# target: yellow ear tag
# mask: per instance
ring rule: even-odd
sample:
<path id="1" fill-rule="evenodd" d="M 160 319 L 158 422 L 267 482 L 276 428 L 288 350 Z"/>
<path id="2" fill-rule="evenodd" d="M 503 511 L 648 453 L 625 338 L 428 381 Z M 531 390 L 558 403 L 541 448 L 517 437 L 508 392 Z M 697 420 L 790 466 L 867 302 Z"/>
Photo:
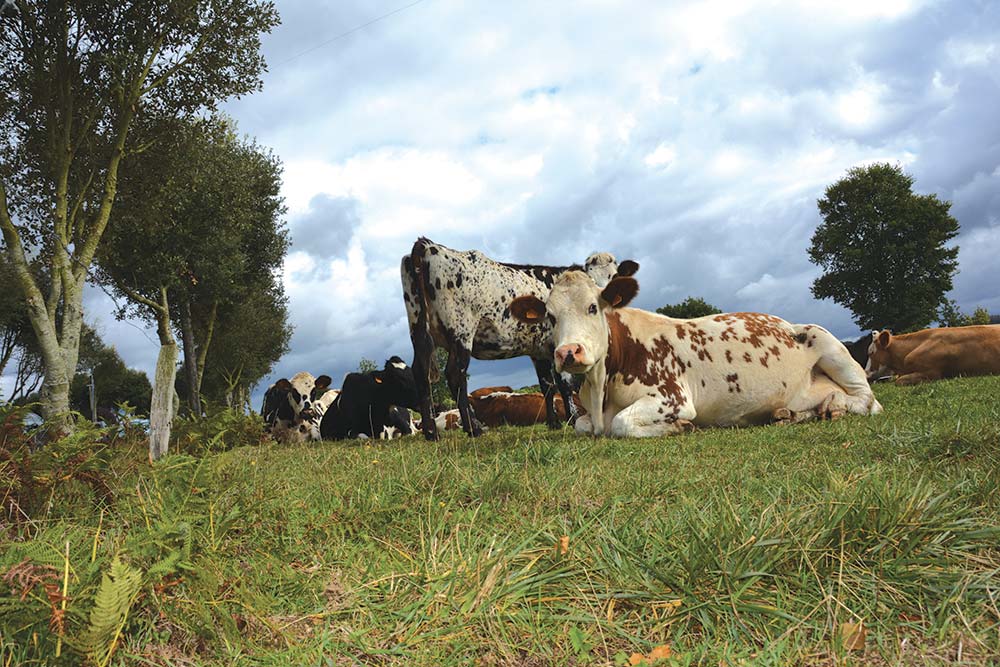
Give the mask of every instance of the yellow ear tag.
<path id="1" fill-rule="evenodd" d="M 541 318 L 537 311 L 533 310 L 534 309 L 529 309 L 525 314 L 525 318 L 531 320 L 536 320 Z"/>
<path id="2" fill-rule="evenodd" d="M 616 295 L 612 304 L 613 307 L 615 307 L 622 302 L 622 296 L 620 295 Z"/>
<path id="3" fill-rule="evenodd" d="M 380 384 L 383 382 L 381 378 L 376 377 L 375 380 L 375 382 Z"/>

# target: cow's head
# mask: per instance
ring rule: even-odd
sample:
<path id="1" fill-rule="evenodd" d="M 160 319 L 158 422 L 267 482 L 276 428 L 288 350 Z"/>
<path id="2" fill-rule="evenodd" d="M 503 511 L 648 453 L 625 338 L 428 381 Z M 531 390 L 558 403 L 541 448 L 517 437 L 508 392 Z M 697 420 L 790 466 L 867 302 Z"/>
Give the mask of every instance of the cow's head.
<path id="1" fill-rule="evenodd" d="M 890 373 L 890 355 L 888 349 L 892 343 L 892 333 L 887 329 L 880 332 L 872 331 L 872 341 L 868 349 L 868 360 L 865 369 L 867 378 L 871 381 Z"/>
<path id="2" fill-rule="evenodd" d="M 385 362 L 384 370 L 374 372 L 373 377 L 380 400 L 383 404 L 390 404 L 417 409 L 417 398 L 416 385 L 412 369 L 398 356 L 393 356 Z"/>
<path id="3" fill-rule="evenodd" d="M 558 277 L 545 303 L 535 296 L 522 296 L 511 301 L 510 311 L 521 323 L 538 324 L 547 318 L 553 328 L 556 370 L 560 372 L 585 373 L 604 358 L 608 351 L 609 326 L 605 315 L 613 309 L 626 306 L 639 292 L 638 282 L 630 276 L 615 277 L 602 290 L 585 273 L 571 270 Z"/>
<path id="4" fill-rule="evenodd" d="M 619 264 L 612 254 L 604 252 L 598 252 L 590 255 L 586 260 L 584 266 L 584 271 L 594 282 L 598 287 L 603 289 L 611 280 L 617 276 L 625 277 L 634 275 L 639 269 L 638 263 L 632 260 L 624 260 Z"/>

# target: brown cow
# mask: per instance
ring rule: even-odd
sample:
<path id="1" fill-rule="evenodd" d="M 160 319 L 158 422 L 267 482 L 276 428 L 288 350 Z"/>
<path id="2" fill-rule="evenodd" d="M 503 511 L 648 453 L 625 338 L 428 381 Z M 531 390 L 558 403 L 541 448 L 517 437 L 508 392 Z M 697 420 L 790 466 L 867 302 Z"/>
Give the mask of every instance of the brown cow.
<path id="1" fill-rule="evenodd" d="M 491 427 L 503 425 L 527 426 L 546 422 L 546 412 L 545 399 L 543 393 L 514 393 L 510 386 L 481 388 L 469 394 L 470 403 L 478 420 L 485 425 Z M 566 419 L 566 413 L 561 396 L 555 396 L 555 406 L 559 419 Z M 581 405 L 578 398 L 574 393 L 573 400 L 582 415 Z"/>
<path id="2" fill-rule="evenodd" d="M 899 385 L 910 385 L 928 381 L 952 377 L 1000 374 L 1000 325 L 980 325 L 974 326 L 927 329 L 908 334 L 894 335 L 888 330 L 873 333 L 873 340 L 869 348 L 869 358 L 866 370 L 869 379 L 877 378 L 890 372 L 896 375 L 895 383 Z"/>

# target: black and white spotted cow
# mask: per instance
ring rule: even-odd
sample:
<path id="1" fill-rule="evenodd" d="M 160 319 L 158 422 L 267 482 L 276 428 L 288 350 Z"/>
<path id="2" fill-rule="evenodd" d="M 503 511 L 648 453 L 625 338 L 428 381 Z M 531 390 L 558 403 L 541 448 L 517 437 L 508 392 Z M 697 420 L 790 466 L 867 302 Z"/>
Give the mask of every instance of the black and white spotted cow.
<path id="1" fill-rule="evenodd" d="M 408 409 L 404 407 L 395 405 L 389 405 L 387 423 L 383 428 L 380 438 L 388 440 L 400 437 L 411 435 L 417 431 L 416 426 Z"/>
<path id="2" fill-rule="evenodd" d="M 320 424 L 321 437 L 325 440 L 335 440 L 357 438 L 381 438 L 386 427 L 395 424 L 392 410 L 396 405 L 403 409 L 416 406 L 416 389 L 412 370 L 399 356 L 393 356 L 386 362 L 383 370 L 360 373 L 350 373 L 345 377 L 340 394 L 325 412 Z"/>
<path id="3" fill-rule="evenodd" d="M 309 439 L 309 427 L 302 429 L 304 411 L 306 420 L 314 416 L 313 408 L 318 399 L 325 395 L 332 380 L 328 375 L 322 375 L 317 378 L 304 371 L 294 375 L 291 379 L 282 378 L 268 388 L 265 394 L 261 411 L 265 424 L 265 431 L 277 440 L 283 442 L 299 442 Z"/>
<path id="4" fill-rule="evenodd" d="M 541 300 L 547 296 L 555 279 L 568 270 L 584 270 L 602 288 L 614 277 L 633 275 L 640 266 L 630 259 L 619 263 L 608 253 L 593 253 L 582 267 L 578 265 L 557 267 L 503 263 L 492 260 L 477 250 L 457 251 L 419 237 L 408 256 L 402 257 L 401 272 L 404 299 L 414 351 L 413 369 L 417 388 L 422 430 L 427 439 L 436 439 L 438 430 L 432 415 L 430 385 L 437 370 L 433 363 L 433 349 L 440 346 L 448 351 L 448 360 L 445 372 L 449 387 L 457 402 L 464 430 L 471 436 L 481 435 L 482 427 L 475 419 L 468 399 L 467 370 L 471 358 L 490 360 L 527 356 L 531 357 L 546 404 L 547 423 L 551 429 L 561 425 L 554 406 L 555 387 L 567 405 L 572 405 L 571 388 L 564 377 L 553 373 L 551 329 L 547 321 L 533 325 L 521 324 L 512 317 L 508 306 L 513 298 L 524 293 L 536 294 Z"/>

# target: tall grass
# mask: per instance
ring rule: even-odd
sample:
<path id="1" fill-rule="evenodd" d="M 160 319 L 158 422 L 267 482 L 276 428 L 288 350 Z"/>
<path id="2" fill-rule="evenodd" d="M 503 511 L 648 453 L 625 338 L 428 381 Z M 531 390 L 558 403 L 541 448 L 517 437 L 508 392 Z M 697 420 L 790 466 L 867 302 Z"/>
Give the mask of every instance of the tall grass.
<path id="1" fill-rule="evenodd" d="M 34 522 L 8 525 L 0 576 L 22 563 L 38 568 L 39 582 L 23 601 L 19 588 L 0 582 L 0 664 L 352 665 L 626 665 L 631 655 L 668 643 L 674 649 L 669 664 L 991 664 L 1000 659 L 1000 377 L 949 381 L 911 388 L 876 387 L 885 415 L 786 427 L 708 430 L 662 440 L 581 439 L 568 431 L 498 429 L 475 441 L 451 432 L 438 444 L 415 438 L 390 443 L 238 446 L 223 453 L 185 431 L 185 448 L 204 457 L 175 456 L 150 467 L 146 462 L 120 469 L 112 478 L 113 501 L 62 512 L 54 507 Z M 104 577 L 126 565 L 142 577 L 134 601 L 119 602 L 101 653 L 77 640 L 91 627 Z M 61 636 L 52 626 L 52 604 L 44 585 L 69 564 L 68 606 Z M 254 427 L 224 420 L 227 448 L 236 432 L 256 441 Z M 54 658 L 57 640 L 66 639 L 59 661 Z"/>

